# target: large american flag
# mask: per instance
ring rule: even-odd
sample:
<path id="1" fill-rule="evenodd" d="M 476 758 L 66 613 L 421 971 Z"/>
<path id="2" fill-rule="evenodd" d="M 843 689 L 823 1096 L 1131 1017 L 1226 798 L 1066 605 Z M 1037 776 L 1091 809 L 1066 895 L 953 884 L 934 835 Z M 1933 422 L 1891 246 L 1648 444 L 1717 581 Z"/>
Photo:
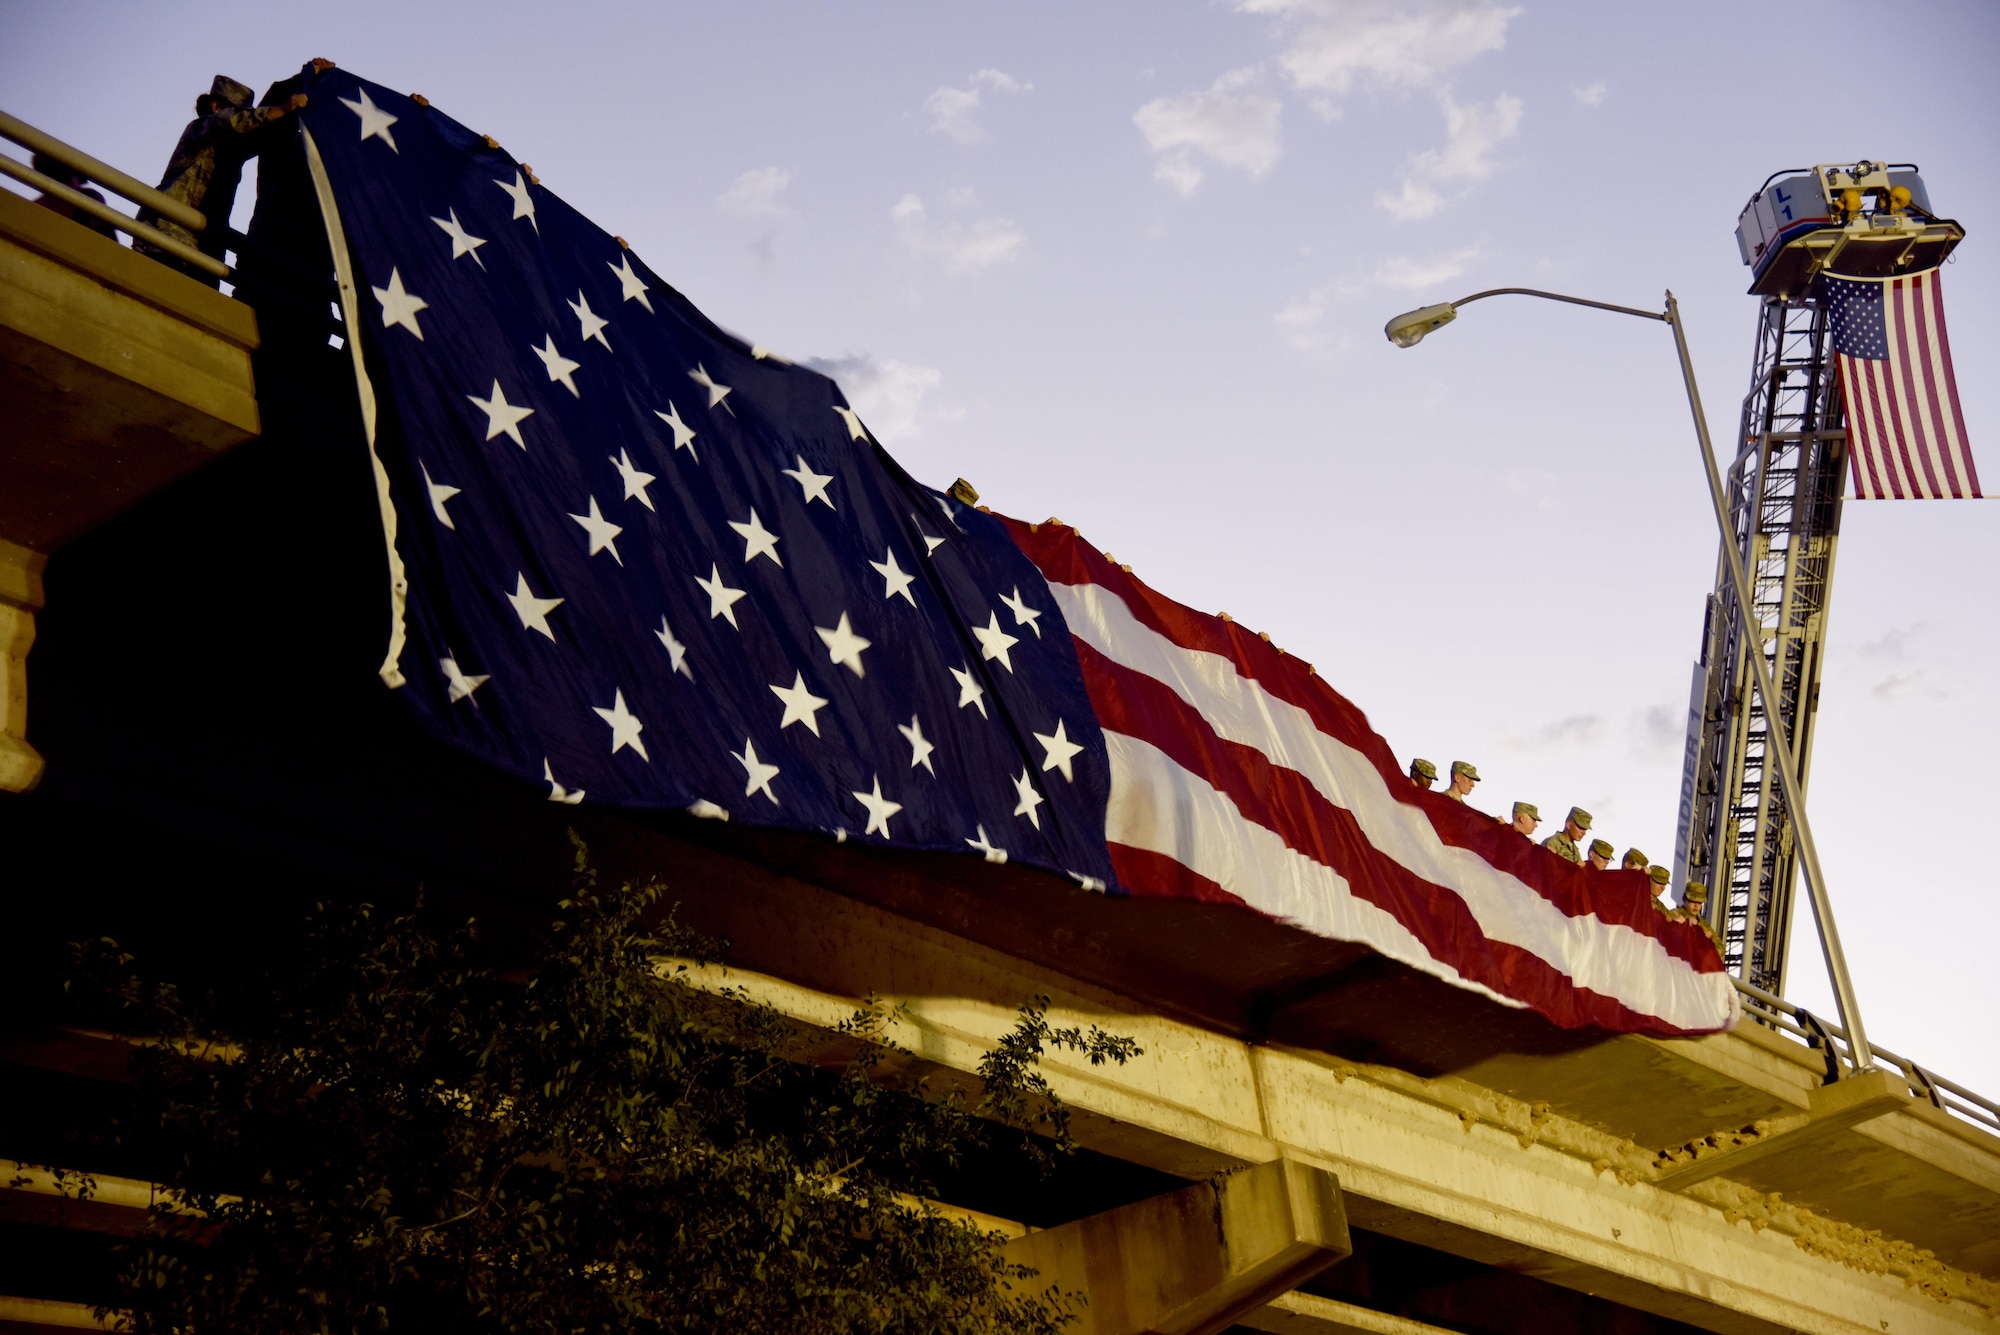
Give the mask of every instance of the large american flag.
<path id="1" fill-rule="evenodd" d="M 1861 499 L 1977 498 L 1981 493 L 1961 413 L 1946 330 L 1938 270 L 1879 280 L 1823 278 L 1839 375 L 1846 404 L 1854 493 Z"/>
<path id="2" fill-rule="evenodd" d="M 395 619 L 382 675 L 426 729 L 561 801 L 605 803 L 1028 865 L 1100 892 L 1231 901 L 1570 1025 L 1682 1035 L 1726 1028 L 1737 1016 L 1735 993 L 1706 935 L 1655 910 L 1643 875 L 1576 868 L 1470 808 L 1413 788 L 1360 712 L 1303 665 L 1234 625 L 1160 597 L 1061 525 L 1009 521 L 911 480 L 881 448 L 832 380 L 721 330 L 627 249 L 533 180 L 512 158 L 435 109 L 343 71 L 307 72 L 306 147 L 335 249 L 381 499 Z"/>

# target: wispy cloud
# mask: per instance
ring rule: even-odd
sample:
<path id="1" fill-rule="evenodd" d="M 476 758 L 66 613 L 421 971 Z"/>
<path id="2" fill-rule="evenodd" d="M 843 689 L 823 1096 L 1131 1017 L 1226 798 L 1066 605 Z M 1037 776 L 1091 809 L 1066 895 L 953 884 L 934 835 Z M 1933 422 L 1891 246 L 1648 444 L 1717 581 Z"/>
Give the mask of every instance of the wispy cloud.
<path id="1" fill-rule="evenodd" d="M 1636 712 L 1632 721 L 1632 730 L 1639 749 L 1648 753 L 1681 752 L 1684 748 L 1686 733 L 1686 710 L 1669 704 L 1655 704 Z"/>
<path id="2" fill-rule="evenodd" d="M 1491 104 L 1459 103 L 1447 94 L 1440 99 L 1448 130 L 1444 147 L 1424 151 L 1413 158 L 1397 191 L 1378 193 L 1377 204 L 1401 219 L 1418 219 L 1434 215 L 1447 201 L 1449 191 L 1492 174 L 1495 152 L 1517 132 L 1525 111 L 1522 99 L 1502 93 Z"/>
<path id="3" fill-rule="evenodd" d="M 1016 258 L 1026 243 L 1026 233 L 1015 221 L 1002 217 L 990 217 L 968 221 L 935 221 L 920 196 L 913 193 L 905 195 L 890 211 L 899 241 L 912 252 L 942 264 L 950 272 L 966 272 L 985 268 Z M 948 198 L 948 203 L 972 202 L 969 193 Z"/>
<path id="4" fill-rule="evenodd" d="M 1312 351 L 1324 345 L 1329 339 L 1321 324 L 1327 313 L 1328 298 L 1324 289 L 1316 289 L 1304 296 L 1292 299 L 1274 317 L 1274 322 L 1288 343 L 1299 351 Z"/>
<path id="5" fill-rule="evenodd" d="M 1289 82 L 1324 119 L 1340 117 L 1339 99 L 1365 87 L 1435 97 L 1446 121 L 1446 143 L 1413 157 L 1396 188 L 1378 193 L 1378 204 L 1400 218 L 1417 219 L 1435 214 L 1466 184 L 1490 174 L 1494 150 L 1517 132 L 1525 109 L 1521 99 L 1505 94 L 1488 103 L 1458 101 L 1451 83 L 1456 72 L 1481 57 L 1504 48 L 1509 25 L 1523 10 L 1483 0 L 1237 0 L 1238 10 L 1275 19 L 1286 43 L 1275 61 Z"/>
<path id="6" fill-rule="evenodd" d="M 925 408 L 926 399 L 944 379 L 941 370 L 891 358 L 880 358 L 864 353 L 849 353 L 838 357 L 805 359 L 804 364 L 836 380 L 852 406 L 876 438 L 885 445 L 894 445 L 918 436 L 927 423 L 954 418 L 960 413 Z"/>
<path id="7" fill-rule="evenodd" d="M 1500 745 L 1511 750 L 1524 752 L 1546 750 L 1569 746 L 1586 745 L 1599 741 L 1607 727 L 1602 716 L 1594 713 L 1579 713 L 1543 724 L 1525 733 L 1507 735 L 1499 739 Z"/>
<path id="8" fill-rule="evenodd" d="M 1374 280 L 1383 286 L 1414 290 L 1430 289 L 1465 273 L 1480 256 L 1481 248 L 1475 245 L 1426 258 L 1390 257 L 1379 262 L 1374 272 Z"/>
<path id="9" fill-rule="evenodd" d="M 780 198 L 791 181 L 792 173 L 784 168 L 770 166 L 745 171 L 717 197 L 717 206 L 727 212 L 741 217 L 767 219 L 780 218 L 790 215 Z"/>
<path id="10" fill-rule="evenodd" d="M 1874 637 L 1855 646 L 1852 652 L 1862 658 L 1900 660 L 1906 659 L 1913 644 L 1927 628 L 1928 623 L 1920 621 L 1901 626 L 1890 627 Z"/>
<path id="11" fill-rule="evenodd" d="M 1507 26 L 1522 10 L 1476 0 L 1471 3 L 1370 3 L 1366 0 L 1238 0 L 1241 11 L 1277 17 L 1285 24 L 1291 37 L 1278 62 L 1298 89 L 1342 96 L 1361 83 L 1428 90 L 1477 57 L 1504 48 Z"/>
<path id="12" fill-rule="evenodd" d="M 1887 674 L 1870 686 L 1869 690 L 1872 697 L 1885 702 L 1891 702 L 1903 697 L 1918 697 L 1936 699 L 1947 698 L 1949 693 L 1925 681 L 1925 668 L 1919 667 L 1906 672 Z"/>
<path id="13" fill-rule="evenodd" d="M 1598 80 L 1588 85 L 1574 88 L 1572 94 L 1576 102 L 1581 106 L 1594 108 L 1602 105 L 1606 98 L 1609 89 L 1604 81 Z"/>
<path id="14" fill-rule="evenodd" d="M 1154 176 L 1183 195 L 1190 195 L 1205 177 L 1205 163 L 1221 164 L 1258 178 L 1270 169 L 1280 157 L 1281 103 L 1259 89 L 1259 76 L 1253 67 L 1228 72 L 1207 89 L 1153 100 L 1140 107 L 1132 118 L 1157 158 Z"/>
<path id="15" fill-rule="evenodd" d="M 1033 83 L 1016 79 L 1002 71 L 988 68 L 976 72 L 963 87 L 948 85 L 939 87 L 926 100 L 924 110 L 932 130 L 966 144 L 983 141 L 988 135 L 978 116 L 987 93 L 1017 95 L 1033 91 Z"/>
<path id="16" fill-rule="evenodd" d="M 1290 299 L 1272 318 L 1282 337 L 1299 352 L 1314 351 L 1336 341 L 1324 324 L 1339 301 L 1359 296 L 1378 288 L 1418 291 L 1432 289 L 1467 272 L 1484 252 L 1477 244 L 1426 257 L 1393 256 L 1380 260 L 1362 276 L 1329 283 Z"/>

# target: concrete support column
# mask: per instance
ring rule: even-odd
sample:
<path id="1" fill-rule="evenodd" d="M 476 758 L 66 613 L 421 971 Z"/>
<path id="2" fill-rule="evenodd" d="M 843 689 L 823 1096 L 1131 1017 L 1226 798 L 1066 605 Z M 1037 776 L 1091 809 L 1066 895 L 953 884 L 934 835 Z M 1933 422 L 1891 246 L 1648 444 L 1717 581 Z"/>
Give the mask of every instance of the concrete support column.
<path id="1" fill-rule="evenodd" d="M 1088 1300 L 1073 1329 L 1080 1335 L 1214 1335 L 1352 1253 L 1339 1186 L 1333 1174 L 1291 1159 L 1279 1159 L 1174 1192 L 1013 1240 L 1006 1247 L 1008 1260 L 1036 1267 L 1035 1288 L 1053 1283 Z"/>
<path id="2" fill-rule="evenodd" d="M 42 572 L 47 558 L 41 553 L 0 539 L 0 791 L 27 792 L 38 782 L 45 762 L 26 738 L 27 712 L 26 658 L 35 638 L 35 612 L 43 606 Z"/>

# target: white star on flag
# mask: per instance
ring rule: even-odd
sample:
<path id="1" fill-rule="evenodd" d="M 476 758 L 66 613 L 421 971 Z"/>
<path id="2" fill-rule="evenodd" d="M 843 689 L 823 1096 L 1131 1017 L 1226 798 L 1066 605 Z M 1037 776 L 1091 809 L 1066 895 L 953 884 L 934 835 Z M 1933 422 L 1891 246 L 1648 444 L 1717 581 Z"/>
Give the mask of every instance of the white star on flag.
<path id="1" fill-rule="evenodd" d="M 1042 772 L 1058 768 L 1066 780 L 1073 782 L 1072 761 L 1075 756 L 1083 752 L 1086 748 L 1069 740 L 1066 735 L 1066 724 L 1059 718 L 1057 729 L 1050 735 L 1035 733 L 1034 738 L 1045 748 L 1045 761 Z"/>
<path id="2" fill-rule="evenodd" d="M 760 555 L 768 557 L 773 563 L 781 567 L 783 563 L 776 550 L 778 537 L 763 527 L 753 507 L 746 522 L 728 521 L 728 526 L 746 541 L 744 561 L 746 565 Z"/>
<path id="3" fill-rule="evenodd" d="M 843 612 L 835 628 L 815 627 L 816 632 L 826 645 L 832 662 L 849 668 L 858 678 L 866 676 L 860 654 L 871 646 L 871 641 L 853 633 L 847 612 Z"/>
<path id="4" fill-rule="evenodd" d="M 656 509 L 645 488 L 656 479 L 654 475 L 641 471 L 629 460 L 629 451 L 621 449 L 620 455 L 609 460 L 620 475 L 624 489 L 624 500 L 638 499 L 649 511 Z"/>
<path id="5" fill-rule="evenodd" d="M 996 613 L 991 613 L 987 627 L 970 626 L 971 634 L 980 642 L 983 660 L 998 660 L 1011 674 L 1012 670 L 1009 649 L 1018 642 L 1017 638 L 1007 634 L 1000 627 Z"/>
<path id="6" fill-rule="evenodd" d="M 512 198 L 513 204 L 512 220 L 527 219 L 538 233 L 539 229 L 535 217 L 535 210 L 528 184 L 517 169 L 514 180 L 511 184 L 503 180 L 494 179 L 493 183 L 499 186 Z"/>
<path id="7" fill-rule="evenodd" d="M 746 769 L 747 781 L 744 795 L 748 797 L 760 791 L 775 805 L 779 805 L 779 801 L 770 787 L 770 781 L 782 772 L 780 767 L 760 761 L 755 751 L 752 739 L 746 738 L 744 750 L 740 753 L 730 753 Z"/>
<path id="8" fill-rule="evenodd" d="M 552 335 L 545 335 L 545 345 L 540 348 L 531 347 L 531 351 L 541 360 L 547 370 L 550 382 L 561 382 L 574 397 L 581 397 L 571 373 L 580 367 L 580 363 L 564 357 L 556 347 Z"/>
<path id="9" fill-rule="evenodd" d="M 418 312 L 428 308 L 428 302 L 404 289 L 398 267 L 393 267 L 387 288 L 370 288 L 381 305 L 383 329 L 400 324 L 422 341 L 424 336 L 417 319 Z"/>
<path id="10" fill-rule="evenodd" d="M 1017 625 L 1027 625 L 1039 639 L 1041 634 L 1038 622 L 1042 612 L 1029 607 L 1021 597 L 1018 585 L 1011 596 L 1003 596 L 1001 600 L 1013 613 Z"/>
<path id="11" fill-rule="evenodd" d="M 965 839 L 965 843 L 976 850 L 980 851 L 987 862 L 1003 864 L 1009 859 L 1006 851 L 991 844 L 982 825 L 976 826 L 977 839 Z"/>
<path id="12" fill-rule="evenodd" d="M 611 269 L 618 278 L 621 286 L 621 301 L 638 300 L 650 314 L 653 310 L 647 295 L 648 287 L 631 267 L 629 257 L 621 255 L 621 260 L 619 264 L 614 265 L 607 262 L 607 267 Z"/>
<path id="13" fill-rule="evenodd" d="M 780 724 L 781 731 L 795 723 L 802 723 L 817 737 L 820 733 L 815 714 L 828 704 L 828 700 L 812 694 L 804 683 L 802 673 L 795 671 L 795 682 L 790 688 L 772 685 L 768 688 L 785 704 Z"/>
<path id="14" fill-rule="evenodd" d="M 485 412 L 488 418 L 488 427 L 485 439 L 489 441 L 504 433 L 525 451 L 526 446 L 518 424 L 528 416 L 533 415 L 535 410 L 510 404 L 506 401 L 498 379 L 493 382 L 491 397 L 488 401 L 468 394 L 468 399 Z"/>
<path id="15" fill-rule="evenodd" d="M 687 373 L 689 378 L 707 390 L 709 396 L 708 405 L 711 409 L 722 404 L 725 398 L 732 392 L 731 387 L 717 383 L 706 371 L 704 365 L 698 363 L 697 368 Z"/>
<path id="16" fill-rule="evenodd" d="M 719 566 L 712 562 L 711 576 L 707 581 L 697 576 L 696 581 L 710 597 L 710 618 L 724 617 L 733 628 L 739 628 L 732 605 L 746 595 L 743 590 L 726 587 L 719 573 Z"/>
<path id="17" fill-rule="evenodd" d="M 983 700 L 984 691 L 967 665 L 965 669 L 950 669 L 952 675 L 959 682 L 960 691 L 958 707 L 963 708 L 969 705 L 976 705 L 983 718 L 988 717 L 986 707 Z"/>
<path id="18" fill-rule="evenodd" d="M 790 477 L 800 485 L 803 495 L 802 504 L 808 505 L 815 500 L 823 502 L 831 509 L 837 509 L 827 494 L 826 485 L 833 480 L 833 475 L 819 475 L 812 470 L 801 455 L 797 455 L 797 468 L 793 470 L 780 470 L 782 475 Z"/>
<path id="19" fill-rule="evenodd" d="M 359 89 L 359 101 L 342 98 L 337 100 L 357 114 L 360 120 L 360 140 L 364 141 L 371 137 L 380 137 L 394 152 L 400 152 L 389 129 L 399 118 L 384 111 L 373 103 L 365 89 Z"/>
<path id="20" fill-rule="evenodd" d="M 854 440 L 867 440 L 867 433 L 857 413 L 852 409 L 844 405 L 833 405 L 833 411 L 841 417 L 850 433 L 850 438 Z"/>
<path id="21" fill-rule="evenodd" d="M 936 549 L 944 543 L 945 539 L 932 537 L 923 530 L 921 523 L 917 520 L 915 515 L 911 515 L 912 522 L 917 525 L 919 535 L 926 545 L 926 557 L 933 555 Z"/>
<path id="22" fill-rule="evenodd" d="M 460 488 L 435 482 L 429 475 L 426 467 L 420 464 L 431 507 L 438 520 L 447 528 L 455 531 L 455 525 L 446 508 L 446 503 L 453 497 L 462 493 Z"/>
<path id="23" fill-rule="evenodd" d="M 693 681 L 693 673 L 686 663 L 687 650 L 685 645 L 674 637 L 669 624 L 663 614 L 661 628 L 654 632 L 670 655 L 671 671 L 678 672 Z"/>
<path id="24" fill-rule="evenodd" d="M 886 840 L 891 837 L 888 825 L 889 818 L 903 809 L 902 804 L 886 799 L 880 790 L 879 775 L 873 779 L 872 792 L 866 793 L 852 789 L 852 794 L 869 812 L 863 835 L 879 832 Z"/>
<path id="25" fill-rule="evenodd" d="M 487 243 L 487 239 L 471 235 L 456 218 L 455 209 L 450 209 L 448 218 L 431 217 L 432 221 L 450 237 L 452 245 L 452 256 L 453 260 L 470 254 L 483 270 L 483 262 L 476 253 L 477 248 Z"/>
<path id="26" fill-rule="evenodd" d="M 514 608 L 524 629 L 534 629 L 553 642 L 555 638 L 547 620 L 547 614 L 566 601 L 562 598 L 544 599 L 535 596 L 526 581 L 524 573 L 517 572 L 517 588 L 515 592 L 505 595 Z"/>
<path id="27" fill-rule="evenodd" d="M 595 339 L 608 351 L 613 351 L 603 332 L 608 326 L 608 321 L 596 315 L 589 306 L 585 294 L 579 289 L 578 300 L 567 303 L 579 320 L 582 340 L 586 342 Z"/>
<path id="28" fill-rule="evenodd" d="M 583 789 L 569 790 L 555 780 L 548 760 L 545 756 L 544 767 L 544 778 L 550 785 L 549 800 L 569 805 L 581 804 L 585 794 Z"/>
<path id="29" fill-rule="evenodd" d="M 1029 771 L 1025 768 L 1013 781 L 1017 791 L 1018 801 L 1013 813 L 1017 816 L 1026 816 L 1034 828 L 1039 829 L 1038 807 L 1046 801 L 1034 787 Z"/>
<path id="30" fill-rule="evenodd" d="M 901 595 L 911 606 L 915 606 L 914 599 L 908 589 L 915 579 L 913 575 L 900 569 L 892 549 L 885 549 L 885 560 L 881 562 L 869 562 L 870 566 L 885 578 L 884 601 Z"/>
<path id="31" fill-rule="evenodd" d="M 670 426 L 674 436 L 674 449 L 687 448 L 695 461 L 699 463 L 698 454 L 692 445 L 697 433 L 688 427 L 679 416 L 675 405 L 670 400 L 668 412 L 655 411 L 655 415 Z"/>
<path id="32" fill-rule="evenodd" d="M 610 726 L 612 733 L 612 755 L 628 746 L 650 763 L 650 758 L 640 737 L 644 724 L 630 713 L 622 696 L 622 690 L 616 690 L 614 696 L 614 702 L 611 708 L 592 707 L 593 711 Z"/>
<path id="33" fill-rule="evenodd" d="M 588 555 L 593 556 L 607 549 L 621 567 L 622 558 L 615 545 L 615 538 L 623 532 L 623 528 L 606 520 L 602 515 L 598 504 L 593 495 L 589 500 L 588 513 L 584 515 L 570 514 L 571 518 L 586 530 L 588 537 Z"/>
<path id="34" fill-rule="evenodd" d="M 466 675 L 451 656 L 439 660 L 439 664 L 446 676 L 448 700 L 454 704 L 471 696 L 476 689 L 490 679 L 490 674 Z"/>
<path id="35" fill-rule="evenodd" d="M 935 776 L 935 770 L 930 758 L 936 746 L 923 735 L 919 716 L 913 714 L 909 726 L 898 725 L 898 730 L 909 743 L 912 749 L 911 769 L 920 764 Z"/>

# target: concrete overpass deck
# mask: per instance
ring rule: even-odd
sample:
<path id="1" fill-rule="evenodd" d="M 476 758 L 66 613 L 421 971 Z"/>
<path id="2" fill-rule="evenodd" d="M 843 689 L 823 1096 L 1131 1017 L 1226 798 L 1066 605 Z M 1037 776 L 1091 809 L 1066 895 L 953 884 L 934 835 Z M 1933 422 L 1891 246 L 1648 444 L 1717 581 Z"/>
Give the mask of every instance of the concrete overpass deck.
<path id="1" fill-rule="evenodd" d="M 1726 1332 L 1984 1330 L 2000 1328 L 2000 1138 L 1913 1097 L 1903 1077 L 1881 1071 L 1828 1084 L 1821 1054 L 1756 1022 L 1696 1041 L 1569 1033 L 1408 970 L 1226 907 L 1109 899 L 1006 868 L 820 849 L 800 840 L 774 859 L 772 840 L 711 840 L 668 848 L 648 832 L 612 855 L 624 866 L 680 867 L 668 886 L 688 923 L 731 941 L 733 965 L 706 974 L 711 986 L 737 986 L 824 1036 L 870 995 L 899 1007 L 891 1035 L 932 1078 L 964 1078 L 1029 997 L 1050 996 L 1063 1023 L 1095 1023 L 1138 1038 L 1146 1055 L 1121 1069 L 1053 1059 L 1052 1078 L 1089 1147 L 1187 1179 L 1292 1157 L 1337 1175 L 1350 1224 L 1702 1328 Z"/>

